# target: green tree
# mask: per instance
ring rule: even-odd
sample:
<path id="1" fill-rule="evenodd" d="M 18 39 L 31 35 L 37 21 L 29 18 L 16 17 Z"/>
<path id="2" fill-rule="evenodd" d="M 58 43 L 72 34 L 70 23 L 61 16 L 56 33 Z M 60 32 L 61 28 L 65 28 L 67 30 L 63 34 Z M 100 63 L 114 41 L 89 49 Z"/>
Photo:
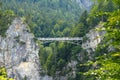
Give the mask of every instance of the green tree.
<path id="1" fill-rule="evenodd" d="M 0 10 L 0 35 L 5 36 L 5 33 L 7 29 L 8 29 L 10 24 L 11 24 L 12 20 L 15 16 L 14 12 L 11 10 L 7 10 L 3 12 L 4 11 Z"/>
<path id="2" fill-rule="evenodd" d="M 65 61 L 62 59 L 60 59 L 57 64 L 59 70 L 63 70 L 61 69 L 66 65 L 66 61 Z"/>
<path id="3" fill-rule="evenodd" d="M 14 80 L 11 78 L 7 78 L 7 76 L 6 69 L 2 67 L 1 69 L 0 67 L 0 80 Z"/>
<path id="4" fill-rule="evenodd" d="M 91 65 L 97 65 L 93 67 L 95 68 L 88 71 L 89 72 L 83 73 L 89 78 L 88 80 L 98 79 L 105 80 L 119 80 L 120 78 L 120 58 L 119 60 L 120 54 L 120 39 L 119 41 L 120 36 L 118 35 L 120 35 L 120 31 L 119 26 L 120 28 L 120 22 L 119 24 L 120 18 L 119 18 L 120 16 L 117 14 L 120 14 L 119 8 L 116 10 L 115 8 L 114 11 L 111 11 L 109 17 L 107 19 L 107 23 L 106 21 L 104 26 L 106 27 L 104 29 L 106 30 L 106 34 L 104 39 L 102 43 L 100 44 L 101 46 L 102 47 L 98 46 L 98 51 L 99 49 L 98 53 L 100 54 L 98 57 L 97 55 L 95 60 L 88 63 L 89 65 L 93 64 Z M 103 16 L 105 12 L 103 10 Z M 117 6 L 117 4 L 114 5 Z M 115 1 L 117 0 L 112 0 Z"/>

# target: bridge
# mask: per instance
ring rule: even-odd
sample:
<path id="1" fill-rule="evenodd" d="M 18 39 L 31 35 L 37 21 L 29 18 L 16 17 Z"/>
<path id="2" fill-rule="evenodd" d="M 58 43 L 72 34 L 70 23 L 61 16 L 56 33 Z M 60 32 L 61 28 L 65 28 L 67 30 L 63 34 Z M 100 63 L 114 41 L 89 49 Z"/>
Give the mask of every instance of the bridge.
<path id="1" fill-rule="evenodd" d="M 80 37 L 72 37 L 74 38 L 66 37 L 61 37 L 57 38 L 38 38 L 38 40 L 43 41 L 81 41 L 83 39 Z"/>
<path id="2" fill-rule="evenodd" d="M 60 37 L 56 38 L 38 38 L 36 39 L 40 40 L 43 44 L 55 41 L 59 41 L 66 42 L 77 45 L 80 45 L 83 39 L 82 37 Z"/>

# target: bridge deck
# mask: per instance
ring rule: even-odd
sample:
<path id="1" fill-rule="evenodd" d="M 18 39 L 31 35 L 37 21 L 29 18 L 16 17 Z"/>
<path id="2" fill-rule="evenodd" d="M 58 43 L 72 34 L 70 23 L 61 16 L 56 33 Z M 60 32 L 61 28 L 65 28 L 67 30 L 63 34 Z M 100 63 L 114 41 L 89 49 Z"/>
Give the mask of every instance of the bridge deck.
<path id="1" fill-rule="evenodd" d="M 66 37 L 60 37 L 58 38 L 38 38 L 38 40 L 43 41 L 79 41 L 83 39 L 80 37 L 72 37 L 74 38 Z"/>

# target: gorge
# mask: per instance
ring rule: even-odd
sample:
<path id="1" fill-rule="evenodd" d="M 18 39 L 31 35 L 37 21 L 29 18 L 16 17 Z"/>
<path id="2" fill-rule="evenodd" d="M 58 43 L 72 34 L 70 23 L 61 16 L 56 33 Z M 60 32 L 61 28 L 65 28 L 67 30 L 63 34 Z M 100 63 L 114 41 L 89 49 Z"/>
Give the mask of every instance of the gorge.
<path id="1" fill-rule="evenodd" d="M 120 6 L 119 0 L 92 0 L 94 1 L 88 0 L 0 0 L 0 5 L 1 3 L 0 10 L 0 80 L 119 80 L 120 78 L 120 14 Z"/>

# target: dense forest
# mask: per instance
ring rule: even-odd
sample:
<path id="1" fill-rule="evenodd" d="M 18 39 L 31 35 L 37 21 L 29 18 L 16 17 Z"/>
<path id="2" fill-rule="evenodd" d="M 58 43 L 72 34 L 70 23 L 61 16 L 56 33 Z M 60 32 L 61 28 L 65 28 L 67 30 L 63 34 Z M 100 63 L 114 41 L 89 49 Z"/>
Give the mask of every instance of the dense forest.
<path id="1" fill-rule="evenodd" d="M 2 0 L 3 4 L 3 10 L 13 10 L 16 15 L 20 17 L 25 17 L 26 19 L 27 25 L 28 23 L 30 27 L 32 32 L 34 33 L 36 37 L 56 37 L 65 36 L 69 36 L 69 34 L 71 30 L 72 24 L 73 26 L 75 22 L 79 20 L 80 13 L 81 14 L 84 10 L 84 9 L 79 7 L 79 6 L 75 1 L 67 0 L 36 0 L 12 0 L 6 1 L 8 0 Z"/>
<path id="2" fill-rule="evenodd" d="M 40 74 L 47 74 L 50 76 L 56 77 L 55 76 L 59 70 L 59 75 L 63 76 L 70 72 L 71 70 L 72 69 L 66 70 L 65 69 L 66 65 L 72 60 L 74 60 L 78 62 L 76 66 L 77 67 L 76 76 L 75 78 L 69 77 L 69 80 L 119 80 L 120 78 L 120 14 L 120 1 L 118 0 L 98 0 L 97 2 L 94 0 L 92 1 L 95 3 L 90 11 L 84 10 L 86 9 L 81 9 L 77 3 L 76 2 L 72 2 L 72 0 L 25 0 L 27 1 L 21 0 L 1 0 L 1 6 L 2 4 L 0 11 L 0 35 L 1 35 L 5 36 L 5 31 L 13 18 L 16 17 L 22 17 L 22 18 L 28 25 L 36 37 L 62 37 L 66 36 L 71 37 L 81 37 L 86 38 L 85 34 L 89 32 L 90 29 L 92 29 L 99 24 L 103 24 L 104 27 L 97 29 L 98 31 L 102 30 L 106 30 L 106 34 L 102 37 L 104 37 L 100 44 L 97 46 L 96 51 L 91 54 L 94 54 L 94 59 L 90 60 L 88 56 L 87 55 L 88 53 L 79 45 L 75 45 L 68 42 L 51 42 L 43 44 L 42 43 L 42 42 L 36 40 L 40 47 L 39 55 L 41 64 L 43 68 L 44 72 Z M 80 61 L 78 56 L 77 54 L 79 53 L 83 53 L 84 55 L 84 61 Z M 0 71 L 0 75 L 4 75 L 2 71 L 2 70 L 5 71 L 5 69 L 1 67 Z M 108 51 L 112 47 L 113 51 Z M 97 65 L 94 67 L 93 69 L 93 65 Z"/>

